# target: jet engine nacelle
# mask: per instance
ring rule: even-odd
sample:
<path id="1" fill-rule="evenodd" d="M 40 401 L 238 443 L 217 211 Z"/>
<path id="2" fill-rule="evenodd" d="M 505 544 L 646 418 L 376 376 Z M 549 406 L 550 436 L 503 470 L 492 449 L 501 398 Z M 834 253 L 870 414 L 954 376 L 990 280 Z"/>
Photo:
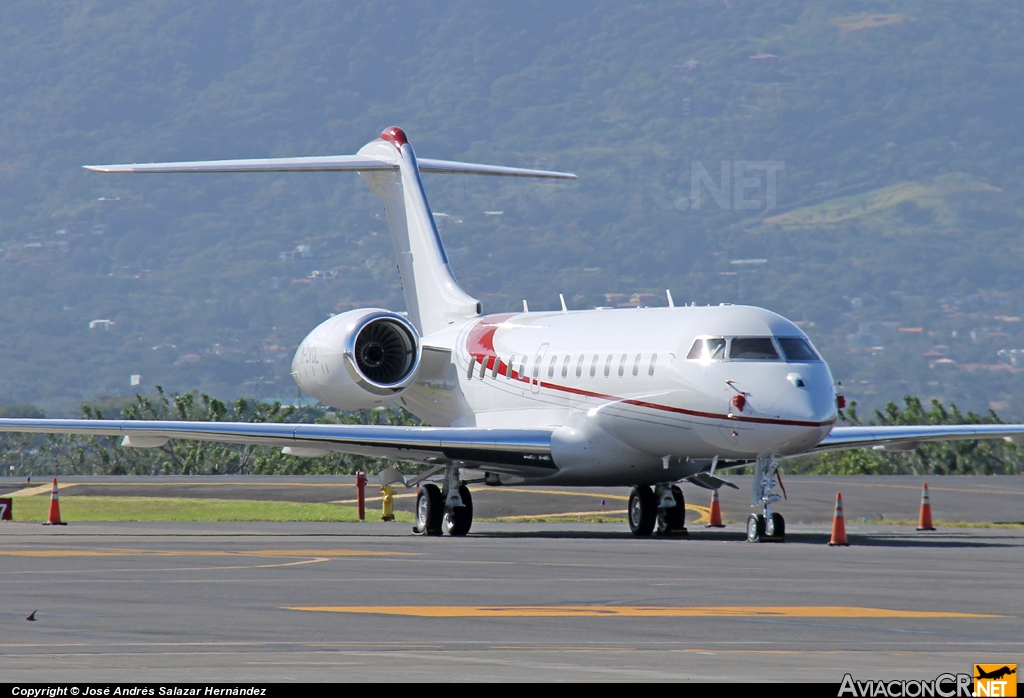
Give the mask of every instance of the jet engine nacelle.
<path id="1" fill-rule="evenodd" d="M 393 402 L 415 381 L 421 358 L 421 342 L 415 327 L 402 315 L 383 309 L 358 309 L 334 316 L 315 328 L 301 343 L 292 361 L 292 376 L 303 390 L 325 404 L 344 410 L 369 409 Z"/>

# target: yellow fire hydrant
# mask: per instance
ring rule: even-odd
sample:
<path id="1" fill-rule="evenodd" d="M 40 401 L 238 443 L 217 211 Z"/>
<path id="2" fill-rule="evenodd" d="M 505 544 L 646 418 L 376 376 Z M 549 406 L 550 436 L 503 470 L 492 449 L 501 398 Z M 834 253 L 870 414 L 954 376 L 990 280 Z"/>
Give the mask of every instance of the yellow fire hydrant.
<path id="1" fill-rule="evenodd" d="M 390 521 L 394 521 L 393 504 L 394 494 L 394 490 L 390 485 L 386 485 L 381 488 L 382 504 L 382 513 L 381 520 L 386 522 Z"/>

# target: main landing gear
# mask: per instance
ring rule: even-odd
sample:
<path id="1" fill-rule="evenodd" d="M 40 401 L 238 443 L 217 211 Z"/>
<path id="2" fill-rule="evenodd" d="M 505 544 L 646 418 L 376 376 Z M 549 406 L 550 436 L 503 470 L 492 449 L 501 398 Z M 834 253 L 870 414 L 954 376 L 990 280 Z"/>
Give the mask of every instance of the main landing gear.
<path id="1" fill-rule="evenodd" d="M 627 510 L 628 521 L 633 534 L 638 537 L 649 536 L 656 530 L 659 535 L 688 535 L 685 525 L 685 503 L 681 489 L 674 485 L 659 485 L 653 490 L 648 486 L 636 486 L 631 493 Z"/>
<path id="2" fill-rule="evenodd" d="M 447 470 L 443 489 L 432 483 L 421 484 L 417 497 L 416 518 L 413 532 L 419 535 L 439 536 L 443 534 L 454 536 L 465 536 L 471 528 L 473 516 L 473 506 L 471 494 L 468 487 L 460 481 L 458 468 L 450 466 Z"/>
<path id="3" fill-rule="evenodd" d="M 750 514 L 747 521 L 747 541 L 752 542 L 784 542 L 785 534 L 785 521 L 781 514 L 771 511 L 771 504 L 783 498 L 779 494 L 771 492 L 777 483 L 778 460 L 769 455 L 763 455 L 758 458 L 753 479 L 752 506 L 762 505 L 764 514 Z"/>

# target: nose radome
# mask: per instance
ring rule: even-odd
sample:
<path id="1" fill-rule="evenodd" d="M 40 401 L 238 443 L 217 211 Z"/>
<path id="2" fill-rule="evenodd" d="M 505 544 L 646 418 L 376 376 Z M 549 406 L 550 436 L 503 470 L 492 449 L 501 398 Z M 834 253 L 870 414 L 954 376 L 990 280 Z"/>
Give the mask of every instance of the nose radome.
<path id="1" fill-rule="evenodd" d="M 815 390 L 806 387 L 792 387 L 782 392 L 768 410 L 770 417 L 781 419 L 805 422 L 824 422 L 830 420 L 834 415 L 835 403 L 829 391 Z"/>

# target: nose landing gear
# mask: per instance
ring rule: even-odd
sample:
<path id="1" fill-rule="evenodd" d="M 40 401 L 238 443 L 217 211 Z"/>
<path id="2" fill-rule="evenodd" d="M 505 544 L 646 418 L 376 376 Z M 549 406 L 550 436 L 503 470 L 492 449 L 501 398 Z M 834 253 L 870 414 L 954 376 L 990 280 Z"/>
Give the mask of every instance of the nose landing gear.
<path id="1" fill-rule="evenodd" d="M 771 504 L 782 499 L 782 496 L 772 491 L 777 483 L 778 460 L 770 455 L 763 455 L 758 458 L 753 481 L 752 506 L 762 505 L 764 514 L 751 514 L 747 521 L 747 541 L 752 542 L 784 542 L 785 534 L 785 521 L 781 514 L 771 511 Z"/>

